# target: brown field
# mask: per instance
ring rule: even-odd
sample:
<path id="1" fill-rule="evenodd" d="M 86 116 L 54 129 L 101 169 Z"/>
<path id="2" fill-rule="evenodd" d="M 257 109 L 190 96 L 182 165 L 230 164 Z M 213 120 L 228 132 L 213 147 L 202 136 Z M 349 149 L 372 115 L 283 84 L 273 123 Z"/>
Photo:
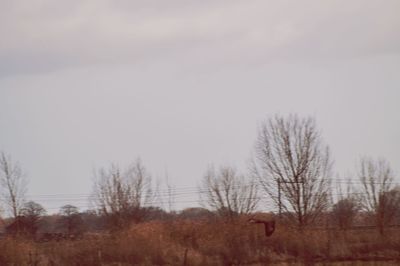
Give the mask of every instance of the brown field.
<path id="1" fill-rule="evenodd" d="M 66 240 L 36 241 L 19 238 L 4 237 L 0 241 L 0 265 L 125 265 L 329 265 L 398 265 L 400 261 L 400 230 L 396 228 L 388 229 L 383 237 L 376 229 L 352 230 L 345 231 L 329 229 L 309 229 L 299 230 L 278 223 L 276 230 L 271 237 L 265 238 L 263 225 L 249 224 L 246 216 L 233 221 L 223 220 L 188 220 L 180 219 L 172 221 L 151 221 L 133 225 L 126 229 L 114 232 L 87 233 L 75 240 Z"/>

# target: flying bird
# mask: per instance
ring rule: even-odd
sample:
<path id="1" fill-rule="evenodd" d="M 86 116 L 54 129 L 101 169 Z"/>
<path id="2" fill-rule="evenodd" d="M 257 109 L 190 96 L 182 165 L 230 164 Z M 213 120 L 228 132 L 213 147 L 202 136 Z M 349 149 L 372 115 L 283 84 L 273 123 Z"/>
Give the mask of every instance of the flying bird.
<path id="1" fill-rule="evenodd" d="M 275 221 L 273 220 L 269 221 L 263 220 L 252 218 L 247 221 L 250 223 L 260 223 L 264 224 L 265 230 L 265 235 L 268 237 L 270 237 L 273 233 L 275 230 Z"/>

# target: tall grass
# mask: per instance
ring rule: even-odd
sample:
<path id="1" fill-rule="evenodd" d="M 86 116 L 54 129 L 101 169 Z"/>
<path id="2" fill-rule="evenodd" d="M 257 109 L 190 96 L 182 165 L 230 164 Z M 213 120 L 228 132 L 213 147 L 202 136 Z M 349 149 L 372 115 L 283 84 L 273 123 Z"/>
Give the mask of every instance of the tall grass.
<path id="1" fill-rule="evenodd" d="M 355 263 L 370 261 L 377 261 L 391 263 L 400 261 L 400 229 L 391 229 L 386 236 L 382 236 L 375 230 L 331 230 L 306 228 L 301 231 L 293 227 L 278 224 L 275 233 L 269 238 L 265 237 L 263 226 L 258 224 L 248 224 L 246 216 L 231 220 L 216 219 L 210 220 L 195 220 L 153 221 L 134 225 L 118 232 L 109 233 L 105 232 L 85 235 L 81 239 L 44 242 L 35 242 L 19 238 L 4 238 L 0 240 L 0 265 L 102 265 L 266 265 L 271 264 L 282 265 L 295 264 L 316 265 L 334 261 L 338 265 L 351 261 Z"/>

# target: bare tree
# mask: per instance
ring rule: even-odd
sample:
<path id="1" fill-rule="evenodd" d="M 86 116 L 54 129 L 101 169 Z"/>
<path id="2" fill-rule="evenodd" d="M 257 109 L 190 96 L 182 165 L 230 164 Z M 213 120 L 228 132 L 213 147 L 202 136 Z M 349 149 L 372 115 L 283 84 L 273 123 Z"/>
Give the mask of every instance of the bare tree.
<path id="1" fill-rule="evenodd" d="M 122 172 L 118 166 L 112 165 L 108 170 L 100 169 L 97 174 L 97 179 L 94 188 L 94 195 L 95 203 L 98 208 L 100 213 L 110 218 L 112 225 L 116 227 L 122 227 L 132 221 L 137 222 L 141 221 L 145 215 L 146 209 L 154 198 L 151 179 L 150 175 L 149 175 L 139 159 L 135 163 Z"/>
<path id="2" fill-rule="evenodd" d="M 255 176 L 260 182 L 264 190 L 271 198 L 279 209 L 285 212 L 286 215 L 297 222 L 300 227 L 313 223 L 329 205 L 329 197 L 330 181 L 329 177 L 332 164 L 328 147 L 322 144 L 320 134 L 316 127 L 315 119 L 311 118 L 300 118 L 296 115 L 292 115 L 285 117 L 276 115 L 263 123 L 258 133 L 258 137 L 255 148 L 255 156 L 252 167 Z"/>
<path id="3" fill-rule="evenodd" d="M 257 194 L 257 188 L 255 182 L 250 182 L 243 176 L 237 174 L 236 170 L 231 167 L 221 167 L 217 173 L 213 167 L 210 167 L 204 176 L 201 191 L 201 199 L 204 205 L 216 211 L 223 216 L 231 218 L 238 214 L 247 214 L 253 212 L 256 208 L 259 201 Z"/>
<path id="4" fill-rule="evenodd" d="M 140 159 L 137 159 L 135 163 L 134 163 L 127 169 L 126 174 L 127 181 L 130 188 L 130 198 L 132 214 L 135 221 L 139 221 L 143 219 L 146 211 L 146 207 L 150 207 L 155 199 L 156 193 L 156 189 L 153 189 L 152 184 L 152 180 L 150 175 L 142 163 Z"/>
<path id="5" fill-rule="evenodd" d="M 12 160 L 10 156 L 5 154 L 4 152 L 1 152 L 0 157 L 0 186 L 1 194 L 3 198 L 5 204 L 10 210 L 10 212 L 14 218 L 18 217 L 20 210 L 24 203 L 27 183 L 26 179 L 22 172 L 20 165 Z"/>
<path id="6" fill-rule="evenodd" d="M 400 202 L 393 185 L 394 175 L 389 163 L 383 159 L 375 160 L 371 158 L 365 157 L 360 160 L 359 169 L 359 177 L 362 184 L 363 194 L 363 206 L 365 210 L 372 212 L 375 216 L 377 225 L 381 234 L 384 234 L 384 228 L 391 223 L 396 213 L 396 211 Z"/>
<path id="7" fill-rule="evenodd" d="M 31 201 L 29 201 L 25 203 L 21 209 L 21 213 L 20 214 L 19 219 L 23 219 L 28 230 L 27 230 L 30 234 L 31 236 L 35 236 L 40 224 L 40 220 L 42 216 L 46 214 L 46 211 L 43 206 L 38 203 Z"/>

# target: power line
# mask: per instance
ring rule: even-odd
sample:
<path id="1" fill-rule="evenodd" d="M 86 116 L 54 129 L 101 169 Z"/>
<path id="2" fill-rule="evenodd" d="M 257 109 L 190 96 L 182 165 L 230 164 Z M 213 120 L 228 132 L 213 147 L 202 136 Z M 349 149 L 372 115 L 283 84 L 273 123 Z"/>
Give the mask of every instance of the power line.
<path id="1" fill-rule="evenodd" d="M 145 202 L 146 207 L 153 206 L 158 206 L 168 204 L 168 201 L 172 201 L 172 205 L 179 204 L 191 204 L 195 203 L 197 204 L 201 202 L 201 196 L 213 193 L 213 189 L 208 189 L 190 186 L 191 187 L 175 187 L 166 189 L 156 190 L 154 191 L 155 199 L 146 203 Z M 69 194 L 65 193 L 57 193 L 53 194 L 31 194 L 26 196 L 28 200 L 38 201 L 42 203 L 50 204 L 59 203 L 69 203 L 71 202 L 77 204 L 79 208 L 94 208 L 96 204 L 90 205 L 85 203 L 96 201 L 98 197 L 92 193 L 73 193 Z M 346 192 L 342 193 L 340 192 L 330 193 L 330 196 L 338 198 L 341 197 L 362 196 L 367 194 L 366 192 L 356 191 L 351 192 Z M 363 181 L 359 180 L 342 178 L 329 179 L 337 184 L 363 184 Z M 261 181 L 256 181 L 244 185 L 232 186 L 232 188 L 238 188 L 254 186 L 258 189 L 262 189 Z M 262 201 L 274 201 L 271 197 L 265 195 L 249 198 L 241 198 L 241 200 L 250 200 L 250 199 Z M 380 185 L 385 184 L 382 182 L 368 182 L 368 184 Z M 59 207 L 48 207 L 49 210 L 59 209 Z M 400 184 L 399 182 L 391 182 L 392 185 Z M 192 198 L 197 197 L 197 200 Z M 0 200 L 4 199 L 6 198 L 0 198 Z M 84 203 L 81 206 L 80 203 Z"/>

